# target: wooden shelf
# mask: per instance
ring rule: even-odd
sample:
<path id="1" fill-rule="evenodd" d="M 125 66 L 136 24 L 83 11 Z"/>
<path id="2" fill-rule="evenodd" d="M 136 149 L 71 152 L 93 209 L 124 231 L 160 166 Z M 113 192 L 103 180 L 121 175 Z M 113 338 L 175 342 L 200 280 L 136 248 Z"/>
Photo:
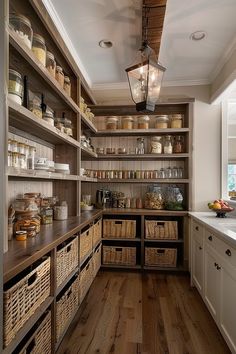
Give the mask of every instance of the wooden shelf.
<path id="1" fill-rule="evenodd" d="M 138 129 L 126 130 L 122 129 L 112 130 L 98 130 L 96 134 L 96 136 L 100 137 L 113 136 L 135 136 L 154 135 L 166 135 L 164 134 L 173 135 L 185 133 L 187 133 L 191 130 L 188 128 L 180 128 L 178 129 L 168 128 L 166 129 Z"/>
<path id="2" fill-rule="evenodd" d="M 56 79 L 52 77 L 48 71 L 43 65 L 35 56 L 33 52 L 21 41 L 19 39 L 16 33 L 8 27 L 9 39 L 10 43 L 17 51 L 28 63 L 45 81 L 53 90 L 75 113 L 80 114 L 81 112 L 78 106 L 68 94 L 62 88 L 59 84 Z"/>
<path id="3" fill-rule="evenodd" d="M 112 215 L 110 214 L 118 215 L 122 214 L 131 215 L 138 215 L 157 216 L 186 216 L 188 215 L 188 211 L 185 210 L 181 211 L 160 210 L 142 209 L 130 209 L 122 208 L 124 209 L 118 208 L 111 208 L 107 209 L 104 209 L 103 211 L 103 215 Z"/>
<path id="4" fill-rule="evenodd" d="M 124 161 L 127 160 L 127 161 L 132 160 L 150 160 L 148 161 L 157 160 L 177 160 L 184 159 L 189 157 L 189 153 L 181 153 L 177 154 L 109 154 L 105 154 L 97 155 L 96 158 L 98 160 L 107 160 L 111 161 L 120 160 Z M 87 160 L 91 160 L 94 158 L 87 156 L 89 157 L 85 156 Z"/>
<path id="5" fill-rule="evenodd" d="M 50 172 L 42 170 L 28 170 L 18 169 L 10 167 L 8 167 L 8 175 L 9 177 L 20 178 L 46 179 L 53 180 L 58 180 L 73 181 L 77 181 L 79 180 L 79 176 L 75 175 L 63 174 L 62 173 Z"/>
<path id="6" fill-rule="evenodd" d="M 54 297 L 50 296 L 43 302 L 35 312 L 23 326 L 18 332 L 14 338 L 7 347 L 3 350 L 2 354 L 9 354 L 13 352 L 13 351 L 25 336 L 30 330 L 31 328 L 38 320 L 52 303 L 53 302 L 53 298 Z"/>
<path id="7" fill-rule="evenodd" d="M 88 160 L 92 159 L 96 159 L 97 158 L 97 154 L 89 149 L 84 147 L 84 146 L 81 145 L 81 156 L 83 160 L 88 159 Z"/>
<path id="8" fill-rule="evenodd" d="M 97 178 L 93 178 L 84 176 L 78 176 L 78 180 L 80 180 L 82 182 L 93 182 L 93 183 L 98 181 Z"/>
<path id="9" fill-rule="evenodd" d="M 46 141 L 53 144 L 61 144 L 65 143 L 75 147 L 76 148 L 80 148 L 80 143 L 74 139 L 70 137 L 64 133 L 60 132 L 57 128 L 50 125 L 42 119 L 38 118 L 30 111 L 24 107 L 16 103 L 10 99 L 8 99 L 9 115 L 9 124 L 14 127 L 18 129 L 22 130 L 41 139 L 43 138 Z"/>
<path id="10" fill-rule="evenodd" d="M 185 184 L 189 183 L 189 179 L 97 179 L 97 182 L 100 183 L 144 183 L 148 184 L 157 183 L 161 184 L 165 183 L 172 184 Z"/>
<path id="11" fill-rule="evenodd" d="M 91 132 L 96 133 L 97 133 L 97 129 L 93 123 L 88 119 L 84 113 L 80 110 L 81 119 L 82 125 L 83 125 L 85 129 L 89 129 Z"/>
<path id="12" fill-rule="evenodd" d="M 102 238 L 102 241 L 112 241 L 119 242 L 117 241 L 126 242 L 141 242 L 141 238 Z"/>
<path id="13" fill-rule="evenodd" d="M 103 264 L 102 263 L 101 268 L 114 269 L 127 269 L 125 270 L 134 269 L 140 270 L 141 269 L 141 265 L 137 265 L 133 266 L 129 265 L 119 265 L 113 264 L 115 265 L 111 264 Z"/>
<path id="14" fill-rule="evenodd" d="M 147 243 L 154 243 L 152 242 L 161 243 L 183 243 L 184 241 L 183 239 L 179 239 L 175 240 L 169 239 L 162 240 L 158 239 L 144 239 L 144 242 Z"/>

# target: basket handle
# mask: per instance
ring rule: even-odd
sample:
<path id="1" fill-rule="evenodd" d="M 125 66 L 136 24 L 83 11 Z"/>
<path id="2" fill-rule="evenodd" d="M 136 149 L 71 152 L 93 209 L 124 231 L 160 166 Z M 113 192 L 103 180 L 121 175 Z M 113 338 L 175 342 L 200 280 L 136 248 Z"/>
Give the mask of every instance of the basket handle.
<path id="1" fill-rule="evenodd" d="M 116 222 L 115 220 L 115 225 L 122 224 L 122 221 L 117 220 Z"/>
<path id="2" fill-rule="evenodd" d="M 159 226 L 164 227 L 165 223 L 166 222 L 157 222 L 155 226 L 155 229 L 157 227 L 161 227 Z"/>
<path id="3" fill-rule="evenodd" d="M 67 294 L 67 298 L 69 298 L 71 296 L 72 292 L 72 290 L 70 289 Z"/>
<path id="4" fill-rule="evenodd" d="M 91 230 L 87 230 L 86 232 L 86 236 L 90 235 L 89 234 L 89 231 Z"/>
<path id="5" fill-rule="evenodd" d="M 68 254 L 71 250 L 71 244 L 69 245 L 68 246 L 66 250 L 66 251 Z"/>
<path id="6" fill-rule="evenodd" d="M 118 247 L 119 248 L 115 248 L 115 250 L 121 252 L 122 250 L 121 246 L 120 248 Z"/>
<path id="7" fill-rule="evenodd" d="M 88 263 L 85 268 L 87 271 L 89 269 L 90 263 Z"/>
<path id="8" fill-rule="evenodd" d="M 36 269 L 35 273 L 32 274 L 28 279 L 28 289 L 32 288 L 38 277 L 37 271 Z"/>
<path id="9" fill-rule="evenodd" d="M 31 342 L 29 344 L 26 349 L 26 354 L 28 354 L 32 353 L 32 352 L 35 347 L 36 343 L 35 342 L 35 338 L 33 338 Z"/>
<path id="10" fill-rule="evenodd" d="M 157 253 L 160 254 L 164 254 L 165 253 L 165 249 L 157 249 Z"/>

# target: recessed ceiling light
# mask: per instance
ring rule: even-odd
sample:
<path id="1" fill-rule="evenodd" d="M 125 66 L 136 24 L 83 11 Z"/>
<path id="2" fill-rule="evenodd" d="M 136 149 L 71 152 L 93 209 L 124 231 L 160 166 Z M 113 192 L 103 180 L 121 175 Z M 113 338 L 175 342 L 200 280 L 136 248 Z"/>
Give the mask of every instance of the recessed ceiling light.
<path id="1" fill-rule="evenodd" d="M 110 40 L 104 39 L 99 42 L 99 46 L 102 48 L 110 48 L 114 45 L 113 44 Z"/>
<path id="2" fill-rule="evenodd" d="M 204 39 L 205 37 L 206 39 L 206 32 L 204 31 L 197 31 L 193 32 L 190 36 L 190 39 L 194 41 L 199 41 Z"/>

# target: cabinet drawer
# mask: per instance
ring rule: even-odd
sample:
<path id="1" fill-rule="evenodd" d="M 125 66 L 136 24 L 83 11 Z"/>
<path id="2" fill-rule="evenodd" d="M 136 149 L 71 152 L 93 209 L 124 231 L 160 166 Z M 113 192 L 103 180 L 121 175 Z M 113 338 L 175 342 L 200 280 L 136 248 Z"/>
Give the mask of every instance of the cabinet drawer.
<path id="1" fill-rule="evenodd" d="M 192 232 L 199 235 L 203 235 L 203 226 L 199 223 L 193 220 L 192 221 Z"/>
<path id="2" fill-rule="evenodd" d="M 219 253 L 221 257 L 233 266 L 236 267 L 236 250 L 229 245 L 224 241 L 223 241 L 212 233 L 211 231 L 206 229 L 205 237 L 206 243 L 207 244 L 208 244 L 213 248 Z"/>

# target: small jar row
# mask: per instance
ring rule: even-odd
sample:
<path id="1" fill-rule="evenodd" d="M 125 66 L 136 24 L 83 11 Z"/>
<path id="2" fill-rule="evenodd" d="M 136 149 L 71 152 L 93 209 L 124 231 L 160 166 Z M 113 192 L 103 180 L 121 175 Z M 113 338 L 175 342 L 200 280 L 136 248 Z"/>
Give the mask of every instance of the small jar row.
<path id="1" fill-rule="evenodd" d="M 85 102 L 84 98 L 81 95 L 80 100 L 80 107 L 81 111 L 85 114 L 86 118 L 92 122 L 93 124 L 94 122 L 94 116 L 95 116 L 93 112 L 91 110 L 87 105 Z"/>

